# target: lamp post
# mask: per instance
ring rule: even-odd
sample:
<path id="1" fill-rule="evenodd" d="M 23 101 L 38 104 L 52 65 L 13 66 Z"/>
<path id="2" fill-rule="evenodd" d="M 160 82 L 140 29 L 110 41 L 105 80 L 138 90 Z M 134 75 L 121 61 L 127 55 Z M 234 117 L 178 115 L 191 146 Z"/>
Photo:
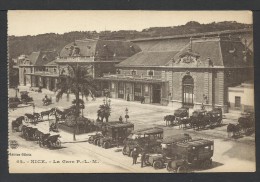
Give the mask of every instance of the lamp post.
<path id="1" fill-rule="evenodd" d="M 35 104 L 34 103 L 32 104 L 33 110 L 33 115 L 35 112 Z"/>
<path id="2" fill-rule="evenodd" d="M 129 118 L 128 112 L 128 108 L 126 108 L 125 110 L 126 116 L 125 114 L 126 121 L 127 123 L 127 119 Z"/>

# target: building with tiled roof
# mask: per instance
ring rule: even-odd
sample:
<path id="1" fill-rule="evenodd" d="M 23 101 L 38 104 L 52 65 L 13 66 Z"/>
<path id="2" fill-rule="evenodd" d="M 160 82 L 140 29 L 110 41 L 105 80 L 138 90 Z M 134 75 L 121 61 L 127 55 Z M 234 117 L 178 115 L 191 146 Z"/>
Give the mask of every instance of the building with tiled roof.
<path id="1" fill-rule="evenodd" d="M 168 105 L 177 104 L 181 106 L 195 107 L 200 107 L 202 103 L 209 108 L 218 106 L 227 111 L 228 93 L 228 87 L 239 84 L 247 80 L 253 79 L 253 52 L 238 38 L 217 36 L 213 37 L 193 38 L 184 46 L 178 51 L 143 51 L 138 53 L 116 65 L 117 69 L 117 74 L 113 75 L 106 75 L 99 79 L 104 81 L 109 80 L 111 93 L 113 97 L 123 98 L 127 100 L 134 100 L 139 101 L 145 98 L 145 103 L 156 103 L 164 105 Z M 173 49 L 177 46 L 172 45 Z"/>
<path id="2" fill-rule="evenodd" d="M 144 103 L 154 103 L 169 106 L 177 105 L 195 108 L 200 107 L 203 103 L 207 108 L 217 107 L 221 107 L 224 111 L 228 111 L 228 93 L 229 87 L 233 87 L 241 84 L 245 81 L 253 79 L 253 55 L 252 30 L 247 29 L 237 30 L 184 35 L 132 40 L 134 41 L 116 40 L 90 39 L 76 40 L 63 48 L 55 60 L 55 54 L 45 54 L 42 52 L 35 52 L 28 56 L 24 56 L 25 65 L 20 66 L 21 74 L 26 76 L 20 78 L 20 84 L 27 84 L 38 87 L 43 87 L 51 90 L 55 89 L 57 83 L 61 76 L 69 74 L 69 65 L 79 65 L 84 66 L 93 77 L 101 90 L 106 89 L 110 89 L 111 97 L 133 101 L 144 101 Z"/>

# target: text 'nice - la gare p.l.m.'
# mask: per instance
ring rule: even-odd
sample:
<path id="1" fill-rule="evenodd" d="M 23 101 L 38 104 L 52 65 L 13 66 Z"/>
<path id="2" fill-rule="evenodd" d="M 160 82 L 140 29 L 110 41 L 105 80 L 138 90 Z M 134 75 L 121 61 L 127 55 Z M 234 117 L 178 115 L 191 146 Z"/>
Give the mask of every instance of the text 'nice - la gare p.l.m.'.
<path id="1" fill-rule="evenodd" d="M 15 60 L 16 66 L 19 70 L 19 84 L 34 87 L 41 87 L 51 90 L 55 90 L 57 84 L 62 75 L 69 75 L 69 69 L 68 64 L 75 63 L 86 67 L 95 80 L 100 90 L 109 89 L 111 98 L 118 98 L 130 101 L 138 101 L 143 100 L 144 103 L 155 103 L 167 106 L 177 105 L 197 108 L 203 104 L 206 108 L 217 107 L 221 107 L 225 113 L 230 109 L 246 110 L 254 107 L 253 102 L 247 102 L 253 94 L 253 57 L 252 42 L 253 38 L 251 29 L 238 30 L 185 35 L 132 40 L 114 39 L 110 39 L 105 37 L 97 39 L 87 39 L 77 40 L 65 46 L 60 52 L 52 51 L 45 51 L 33 52 L 29 55 L 22 55 Z"/>

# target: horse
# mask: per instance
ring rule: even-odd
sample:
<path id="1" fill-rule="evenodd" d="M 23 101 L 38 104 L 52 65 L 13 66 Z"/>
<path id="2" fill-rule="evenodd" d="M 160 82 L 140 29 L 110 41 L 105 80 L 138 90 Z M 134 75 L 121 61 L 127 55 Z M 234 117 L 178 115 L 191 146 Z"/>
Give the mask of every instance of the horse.
<path id="1" fill-rule="evenodd" d="M 49 119 L 49 115 L 51 112 L 51 110 L 46 110 L 48 111 L 42 111 L 40 114 L 42 119 L 42 121 L 44 116 L 48 116 L 48 121 Z"/>
<path id="2" fill-rule="evenodd" d="M 34 119 L 36 121 L 40 121 L 41 119 L 41 114 L 39 113 L 33 113 Z"/>
<path id="3" fill-rule="evenodd" d="M 166 121 L 166 126 L 171 126 L 169 125 L 173 126 L 173 123 L 175 119 L 175 116 L 173 115 L 167 115 L 164 117 L 164 121 Z"/>
<path id="4" fill-rule="evenodd" d="M 187 117 L 188 118 L 184 117 L 186 118 L 180 118 L 178 122 L 179 126 L 179 128 L 184 128 L 182 129 L 187 128 L 187 125 L 190 124 L 191 124 L 191 119 Z"/>
<path id="5" fill-rule="evenodd" d="M 239 136 L 240 135 L 240 131 L 241 127 L 239 124 L 234 125 L 236 124 L 229 123 L 227 127 L 227 131 L 229 139 L 230 137 L 234 136 L 235 138 L 235 136 Z M 230 136 L 231 134 L 232 132 L 233 134 L 234 135 Z"/>

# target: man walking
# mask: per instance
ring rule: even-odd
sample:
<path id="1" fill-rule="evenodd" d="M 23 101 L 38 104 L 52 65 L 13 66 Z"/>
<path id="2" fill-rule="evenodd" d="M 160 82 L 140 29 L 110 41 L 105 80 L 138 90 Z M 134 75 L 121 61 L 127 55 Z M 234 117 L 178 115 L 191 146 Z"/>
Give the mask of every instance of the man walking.
<path id="1" fill-rule="evenodd" d="M 136 164 L 138 156 L 138 153 L 136 148 L 134 148 L 132 153 L 133 163 L 132 165 Z"/>
<path id="2" fill-rule="evenodd" d="M 145 163 L 145 157 L 146 153 L 147 152 L 143 151 L 141 157 L 141 168 L 143 168 Z"/>

